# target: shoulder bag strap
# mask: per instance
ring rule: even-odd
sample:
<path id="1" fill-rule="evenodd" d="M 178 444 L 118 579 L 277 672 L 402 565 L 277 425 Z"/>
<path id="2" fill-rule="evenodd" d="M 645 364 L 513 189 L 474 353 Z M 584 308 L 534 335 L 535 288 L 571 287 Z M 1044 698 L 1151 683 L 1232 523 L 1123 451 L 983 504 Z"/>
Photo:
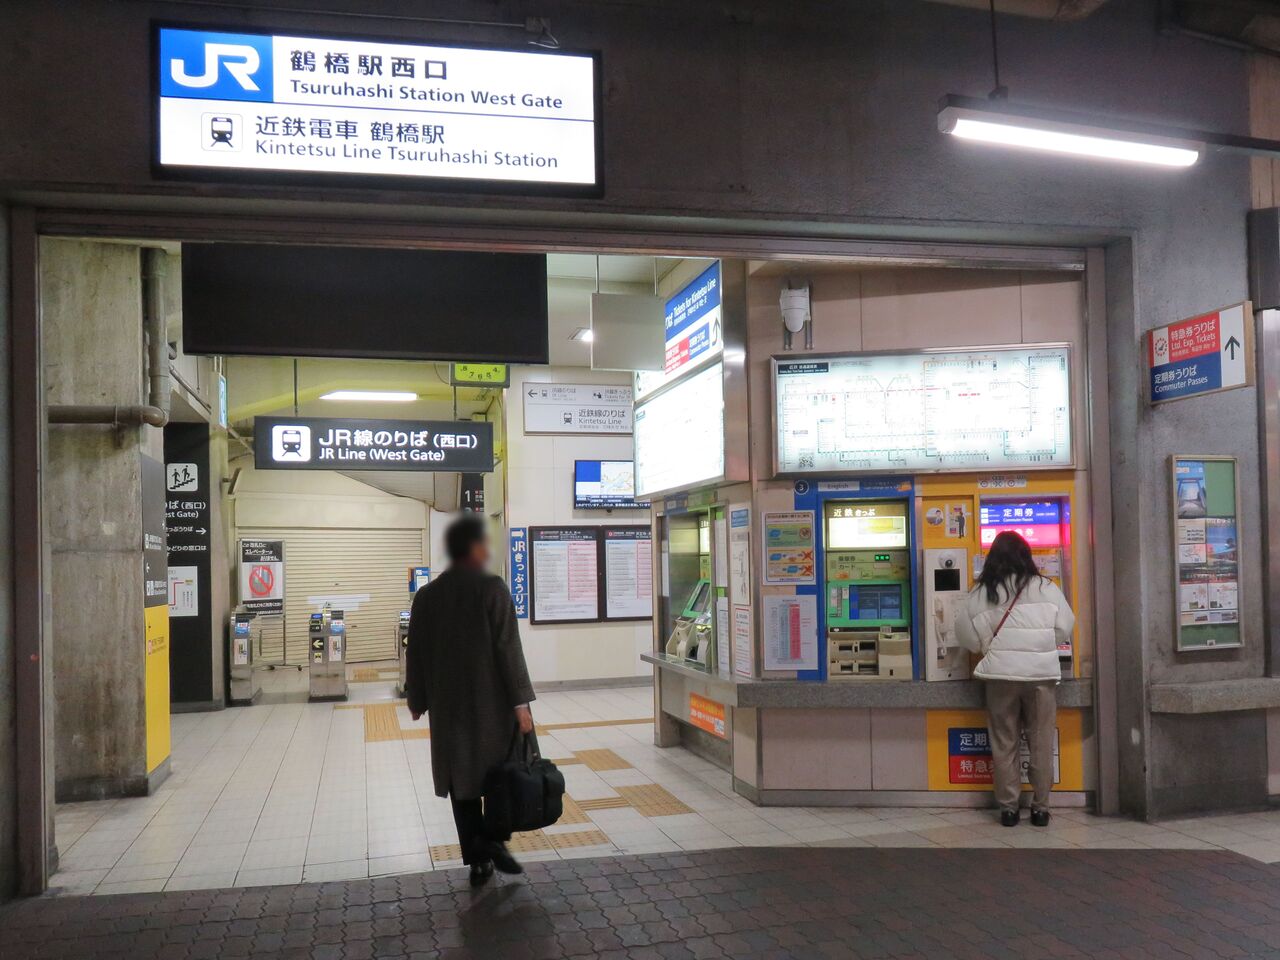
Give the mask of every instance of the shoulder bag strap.
<path id="1" fill-rule="evenodd" d="M 1000 632 L 1025 588 L 1025 583 L 1015 594 L 1005 611 L 992 635 L 993 642 Z"/>

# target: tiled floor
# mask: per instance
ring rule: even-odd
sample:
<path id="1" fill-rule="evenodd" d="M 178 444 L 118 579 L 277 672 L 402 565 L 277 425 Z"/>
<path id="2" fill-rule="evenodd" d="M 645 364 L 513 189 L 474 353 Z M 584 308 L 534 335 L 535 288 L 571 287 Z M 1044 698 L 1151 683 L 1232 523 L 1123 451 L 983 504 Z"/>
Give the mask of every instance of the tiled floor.
<path id="1" fill-rule="evenodd" d="M 791 847 L 728 849 L 533 863 L 520 879 L 500 878 L 481 890 L 471 891 L 461 869 L 367 879 L 244 889 L 150 893 L 111 897 L 38 898 L 0 907 L 0 956 L 7 960 L 99 960 L 110 957 L 186 960 L 250 957 L 278 960 L 558 960 L 569 956 L 605 960 L 841 960 L 847 958 L 895 960 L 1274 960 L 1280 956 L 1280 869 L 1219 850 L 1096 850 L 812 849 Z"/>
<path id="2" fill-rule="evenodd" d="M 172 775 L 153 797 L 59 806 L 55 819 L 61 866 L 52 881 L 54 892 L 107 894 L 345 880 L 428 870 L 459 865 L 450 806 L 433 794 L 425 725 L 413 723 L 386 680 L 352 684 L 352 703 L 334 705 L 298 702 L 301 674 L 265 673 L 263 704 L 214 713 L 174 715 Z M 518 836 L 513 844 L 526 862 L 743 846 L 1107 848 L 1226 849 L 1264 862 L 1280 862 L 1280 811 L 1152 824 L 1097 817 L 1078 810 L 1059 810 L 1049 830 L 1000 828 L 987 811 L 905 808 L 758 808 L 732 792 L 728 774 L 681 749 L 660 750 L 652 745 L 652 696 L 647 686 L 542 694 L 534 707 L 543 753 L 561 763 L 572 801 L 562 822 L 536 834 Z"/>

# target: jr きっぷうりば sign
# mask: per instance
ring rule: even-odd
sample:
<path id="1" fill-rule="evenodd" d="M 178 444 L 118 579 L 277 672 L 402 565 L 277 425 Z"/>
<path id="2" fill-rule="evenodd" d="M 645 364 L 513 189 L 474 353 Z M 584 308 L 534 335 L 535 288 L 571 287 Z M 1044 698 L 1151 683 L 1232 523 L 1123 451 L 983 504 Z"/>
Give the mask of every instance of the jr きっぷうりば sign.
<path id="1" fill-rule="evenodd" d="M 598 62 L 592 54 L 385 42 L 356 37 L 279 35 L 158 27 L 157 36 L 156 159 L 159 167 L 170 171 L 221 170 L 430 179 L 534 191 L 596 193 L 600 184 L 598 138 Z"/>
<path id="2" fill-rule="evenodd" d="M 1253 358 L 1252 305 L 1247 301 L 1148 331 L 1149 400 L 1156 403 L 1245 386 L 1252 383 Z"/>
<path id="3" fill-rule="evenodd" d="M 482 473 L 493 470 L 494 462 L 492 423 L 481 421 L 424 421 L 309 418 L 256 418 L 254 426 L 255 466 L 259 469 L 437 471 Z"/>

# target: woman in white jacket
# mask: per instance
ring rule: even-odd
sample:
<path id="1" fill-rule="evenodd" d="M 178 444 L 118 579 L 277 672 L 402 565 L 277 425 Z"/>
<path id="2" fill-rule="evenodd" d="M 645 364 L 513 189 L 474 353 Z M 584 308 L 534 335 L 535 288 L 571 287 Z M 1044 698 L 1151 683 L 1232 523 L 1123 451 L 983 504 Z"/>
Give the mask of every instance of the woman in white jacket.
<path id="1" fill-rule="evenodd" d="M 1030 754 L 1029 779 L 1032 787 L 1031 820 L 1034 826 L 1048 826 L 1053 770 L 1053 745 L 1056 722 L 1055 688 L 1060 678 L 1058 642 L 1071 640 L 1075 617 L 1061 590 L 1050 580 L 1040 575 L 1027 542 L 1015 532 L 1003 532 L 994 539 L 977 583 L 965 602 L 965 615 L 956 617 L 957 640 L 967 649 L 982 656 L 973 674 L 985 682 L 995 797 L 1003 826 L 1018 825 L 1021 788 L 1019 739 L 1025 728 Z"/>

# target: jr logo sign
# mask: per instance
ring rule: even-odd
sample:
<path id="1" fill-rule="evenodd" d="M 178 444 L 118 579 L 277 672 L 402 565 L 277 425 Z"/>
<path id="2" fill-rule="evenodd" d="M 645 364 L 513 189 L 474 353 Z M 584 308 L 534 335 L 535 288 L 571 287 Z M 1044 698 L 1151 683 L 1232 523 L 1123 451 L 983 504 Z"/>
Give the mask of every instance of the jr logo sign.
<path id="1" fill-rule="evenodd" d="M 162 29 L 160 33 L 161 79 L 161 96 L 222 100 L 271 101 L 273 88 L 272 59 L 272 39 L 264 36 Z"/>

